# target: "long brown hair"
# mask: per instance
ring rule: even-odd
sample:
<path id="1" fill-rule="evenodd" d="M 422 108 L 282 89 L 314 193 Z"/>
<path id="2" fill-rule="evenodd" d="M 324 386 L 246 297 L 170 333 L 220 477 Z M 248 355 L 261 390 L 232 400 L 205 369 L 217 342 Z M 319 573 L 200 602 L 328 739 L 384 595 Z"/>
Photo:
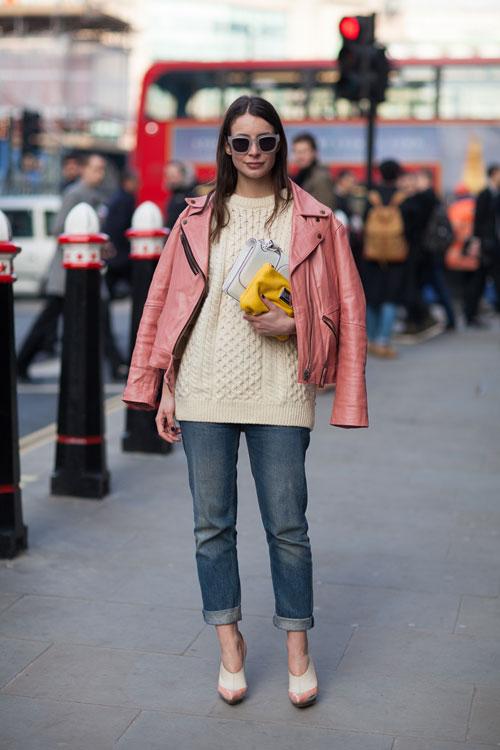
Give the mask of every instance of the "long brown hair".
<path id="1" fill-rule="evenodd" d="M 226 206 L 226 199 L 234 193 L 237 182 L 237 172 L 230 155 L 226 153 L 225 147 L 231 130 L 231 126 L 235 119 L 247 113 L 265 120 L 280 137 L 280 140 L 271 174 L 275 199 L 273 211 L 267 220 L 265 225 L 267 230 L 276 217 L 287 205 L 291 199 L 291 192 L 287 170 L 287 145 L 285 133 L 279 115 L 271 103 L 261 97 L 244 95 L 235 100 L 229 107 L 225 115 L 219 133 L 216 156 L 216 175 L 215 186 L 209 195 L 213 202 L 213 217 L 210 238 L 211 243 L 217 241 L 223 228 L 228 224 L 229 216 Z M 285 198 L 281 194 L 282 190 L 286 190 Z"/>

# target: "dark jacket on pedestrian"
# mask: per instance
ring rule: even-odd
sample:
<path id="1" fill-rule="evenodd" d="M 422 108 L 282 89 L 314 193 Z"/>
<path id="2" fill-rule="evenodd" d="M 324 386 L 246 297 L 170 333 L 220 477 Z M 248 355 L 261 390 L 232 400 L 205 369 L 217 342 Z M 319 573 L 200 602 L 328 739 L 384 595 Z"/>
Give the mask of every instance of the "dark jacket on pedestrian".
<path id="1" fill-rule="evenodd" d="M 54 221 L 53 231 L 56 238 L 64 232 L 64 226 L 66 218 L 73 207 L 82 202 L 88 203 L 93 208 L 97 210 L 104 205 L 104 200 L 103 195 L 100 190 L 88 186 L 81 179 L 70 185 L 63 194 L 61 207 Z M 62 260 L 63 256 L 62 249 L 58 244 L 48 271 L 48 277 L 46 291 L 48 295 L 60 296 L 64 296 L 65 290 L 65 278 L 66 274 L 65 270 L 62 266 Z"/>
<path id="2" fill-rule="evenodd" d="M 133 214 L 135 209 L 136 201 L 134 195 L 120 187 L 114 194 L 109 202 L 107 214 L 102 228 L 103 232 L 109 235 L 112 244 L 116 251 L 116 255 L 110 258 L 107 262 L 108 266 L 117 271 L 124 271 L 128 266 L 129 261 L 130 243 L 124 233 L 131 228 Z"/>
<path id="3" fill-rule="evenodd" d="M 318 161 L 314 161 L 310 166 L 300 170 L 294 178 L 295 182 L 319 201 L 333 210 L 335 209 L 334 182 L 331 175 L 327 167 L 321 165 Z"/>
<path id="4" fill-rule="evenodd" d="M 481 252 L 483 260 L 487 263 L 500 254 L 500 192 L 494 191 L 491 187 L 487 187 L 477 196 L 474 224 L 474 235 L 480 239 L 481 243 Z"/>
<path id="5" fill-rule="evenodd" d="M 192 182 L 192 184 L 174 189 L 171 194 L 166 204 L 165 211 L 165 225 L 170 229 L 172 229 L 179 216 L 186 207 L 186 198 L 195 195 L 196 184 Z"/>

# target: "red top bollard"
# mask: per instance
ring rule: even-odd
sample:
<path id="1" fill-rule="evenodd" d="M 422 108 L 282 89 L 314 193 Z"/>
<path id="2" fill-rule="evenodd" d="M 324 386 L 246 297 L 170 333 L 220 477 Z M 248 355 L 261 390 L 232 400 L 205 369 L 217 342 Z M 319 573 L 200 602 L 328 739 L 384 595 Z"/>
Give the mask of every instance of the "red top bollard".
<path id="1" fill-rule="evenodd" d="M 170 231 L 162 226 L 163 218 L 157 204 L 147 200 L 137 207 L 132 218 L 132 228 L 125 232 L 131 243 L 130 259 L 143 262 L 132 263 L 132 310 L 130 330 L 130 352 L 134 348 L 137 331 L 152 278 Z M 172 447 L 159 437 L 153 412 L 142 412 L 127 409 L 125 433 L 122 438 L 122 449 L 127 452 L 155 453 L 159 454 L 168 453 Z"/>
<path id="2" fill-rule="evenodd" d="M 63 267 L 67 269 L 100 269 L 104 264 L 101 257 L 101 248 L 109 239 L 108 235 L 99 232 L 99 225 L 98 218 L 93 208 L 88 203 L 80 203 L 69 212 L 65 222 L 65 233 L 59 236 L 59 244 L 63 246 Z"/>
<path id="3" fill-rule="evenodd" d="M 162 216 L 160 211 L 156 204 L 150 201 L 145 201 L 137 207 L 132 218 L 132 227 L 125 233 L 126 237 L 130 239 L 131 243 L 130 260 L 158 260 L 161 254 L 166 238 L 169 234 L 170 230 L 162 226 Z"/>
<path id="4" fill-rule="evenodd" d="M 13 269 L 13 259 L 20 251 L 20 247 L 14 244 L 11 240 L 12 237 L 10 223 L 4 213 L 0 211 L 0 283 L 13 283 L 16 279 Z"/>
<path id="5" fill-rule="evenodd" d="M 109 474 L 106 464 L 104 429 L 102 366 L 102 315 L 101 292 L 101 249 L 108 240 L 108 236 L 99 232 L 99 220 L 93 208 L 85 203 L 80 203 L 69 212 L 65 222 L 65 233 L 58 238 L 63 248 L 63 265 L 66 276 L 66 292 L 64 302 L 63 346 L 62 350 L 55 468 L 51 480 L 52 494 L 92 498 L 101 498 L 109 492 Z"/>
<path id="6" fill-rule="evenodd" d="M 9 241 L 0 241 L 0 283 L 12 283 L 17 279 L 13 271 L 13 259 L 20 251 L 20 247 Z"/>

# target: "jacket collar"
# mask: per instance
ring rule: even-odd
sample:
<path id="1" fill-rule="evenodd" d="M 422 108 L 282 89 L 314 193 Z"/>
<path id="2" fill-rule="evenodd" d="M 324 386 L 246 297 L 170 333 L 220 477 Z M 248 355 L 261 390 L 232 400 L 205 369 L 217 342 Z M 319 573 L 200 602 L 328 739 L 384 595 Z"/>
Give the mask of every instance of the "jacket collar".
<path id="1" fill-rule="evenodd" d="M 193 214 L 202 212 L 204 210 L 209 199 L 207 195 L 204 195 L 196 197 L 190 197 L 184 198 L 190 210 L 189 214 L 193 215 Z"/>
<path id="2" fill-rule="evenodd" d="M 331 212 L 331 211 L 293 181 L 290 181 L 294 203 L 294 207 L 298 213 L 305 217 L 315 217 L 326 218 Z"/>

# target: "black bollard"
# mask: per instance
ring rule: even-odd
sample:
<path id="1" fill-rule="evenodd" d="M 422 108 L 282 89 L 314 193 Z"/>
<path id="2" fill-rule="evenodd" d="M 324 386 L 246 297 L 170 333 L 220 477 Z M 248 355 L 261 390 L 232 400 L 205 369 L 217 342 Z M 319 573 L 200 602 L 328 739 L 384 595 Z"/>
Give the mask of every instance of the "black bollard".
<path id="1" fill-rule="evenodd" d="M 101 247 L 108 240 L 108 236 L 97 232 L 99 225 L 96 213 L 88 204 L 80 203 L 71 210 L 65 222 L 65 233 L 58 238 L 63 248 L 63 266 L 66 270 L 66 287 L 64 305 L 64 321 L 58 410 L 58 428 L 55 467 L 51 482 L 51 492 L 55 495 L 67 495 L 85 498 L 101 498 L 109 492 L 109 473 L 106 466 L 104 427 L 102 366 L 103 356 L 101 286 Z"/>
<path id="2" fill-rule="evenodd" d="M 0 558 L 12 558 L 20 551 L 27 548 L 27 528 L 23 523 L 21 490 L 19 485 L 20 473 L 16 378 L 15 334 L 14 323 L 13 284 L 15 277 L 13 270 L 13 258 L 21 249 L 10 241 L 10 226 L 5 216 L 0 211 L 0 237 L 5 236 L 5 240 L 0 239 L 0 319 L 2 323 L 2 334 L 3 364 L 0 368 L 0 432 L 2 440 L 0 454 Z"/>
<path id="3" fill-rule="evenodd" d="M 131 239 L 132 281 L 132 308 L 130 332 L 130 357 L 131 357 L 139 325 L 152 277 L 169 231 L 161 227 L 162 217 L 158 207 L 153 203 L 148 201 L 141 204 L 135 211 L 132 222 L 133 226 L 126 234 Z M 172 450 L 172 446 L 160 438 L 157 431 L 154 411 L 142 411 L 126 408 L 125 431 L 122 437 L 122 451 L 133 452 L 165 454 Z"/>

